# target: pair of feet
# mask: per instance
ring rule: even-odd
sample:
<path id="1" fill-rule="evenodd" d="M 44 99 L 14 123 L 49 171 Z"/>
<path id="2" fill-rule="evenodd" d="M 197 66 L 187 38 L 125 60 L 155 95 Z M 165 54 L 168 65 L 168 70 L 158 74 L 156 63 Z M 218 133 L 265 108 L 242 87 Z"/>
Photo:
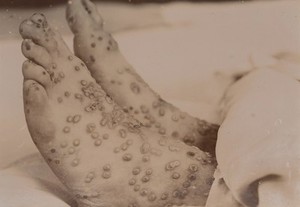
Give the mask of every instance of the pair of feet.
<path id="1" fill-rule="evenodd" d="M 59 34 L 53 31 L 42 14 L 35 14 L 20 24 L 20 32 L 24 40 L 22 44 L 22 51 L 25 57 L 29 59 L 23 63 L 24 87 L 24 107 L 27 124 L 34 142 L 58 178 L 66 185 L 77 201 L 80 207 L 117 206 L 168 206 L 185 204 L 192 205 L 204 205 L 212 182 L 212 177 L 216 164 L 213 156 L 218 126 L 190 116 L 163 100 L 153 91 L 149 87 L 127 62 L 119 51 L 118 46 L 112 36 L 103 30 L 103 22 L 94 5 L 87 0 L 73 0 L 68 3 L 67 18 L 70 27 L 74 34 L 74 48 L 76 56 L 69 50 Z"/>

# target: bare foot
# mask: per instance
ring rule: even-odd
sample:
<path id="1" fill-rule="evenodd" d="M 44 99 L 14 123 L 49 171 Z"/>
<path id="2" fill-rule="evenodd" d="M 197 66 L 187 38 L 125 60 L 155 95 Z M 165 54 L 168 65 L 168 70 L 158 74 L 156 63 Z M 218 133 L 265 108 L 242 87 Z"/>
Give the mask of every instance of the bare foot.
<path id="1" fill-rule="evenodd" d="M 158 134 L 144 127 L 130 115 L 116 104 L 102 89 L 91 76 L 84 63 L 73 55 L 66 46 L 60 36 L 49 27 L 45 18 L 42 14 L 35 14 L 20 25 L 20 32 L 24 40 L 22 46 L 23 53 L 29 60 L 24 62 L 23 66 L 24 82 L 24 107 L 26 119 L 32 139 L 51 168 L 57 176 L 68 188 L 81 207 L 120 206 L 167 206 L 184 204 L 191 205 L 204 205 L 212 182 L 212 177 L 215 167 L 215 162 L 208 153 L 204 153 L 195 147 L 188 146 L 181 142 Z"/>
<path id="2" fill-rule="evenodd" d="M 75 54 L 85 62 L 92 75 L 103 88 L 119 105 L 132 114 L 145 126 L 162 135 L 166 135 L 183 141 L 187 144 L 196 146 L 203 150 L 214 154 L 218 127 L 217 125 L 209 123 L 204 120 L 200 120 L 190 116 L 164 100 L 148 86 L 140 76 L 135 72 L 134 68 L 130 65 L 119 51 L 117 43 L 110 34 L 103 30 L 103 20 L 92 3 L 88 0 L 73 0 L 69 2 L 67 10 L 67 17 L 69 25 L 74 34 L 74 46 Z"/>

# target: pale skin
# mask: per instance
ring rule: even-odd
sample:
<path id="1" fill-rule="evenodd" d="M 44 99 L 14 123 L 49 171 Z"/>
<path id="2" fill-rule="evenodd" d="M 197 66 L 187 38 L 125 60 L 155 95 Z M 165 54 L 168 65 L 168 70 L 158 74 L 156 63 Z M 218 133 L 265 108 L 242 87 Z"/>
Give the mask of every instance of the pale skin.
<path id="1" fill-rule="evenodd" d="M 49 27 L 44 16 L 38 13 L 23 22 L 20 27 L 20 32 L 23 38 L 22 49 L 23 53 L 28 60 L 23 63 L 24 87 L 24 109 L 29 130 L 34 142 L 55 174 L 68 189 L 80 207 L 117 206 L 170 206 L 183 204 L 197 206 L 205 205 L 211 186 L 216 163 L 213 156 L 218 126 L 192 117 L 164 101 L 148 86 L 122 56 L 114 39 L 103 30 L 103 21 L 91 3 L 86 0 L 69 2 L 67 14 L 68 22 L 75 36 L 74 41 L 75 53 L 82 61 L 72 54 L 59 35 Z M 228 101 L 223 111 L 228 112 L 222 125 L 218 150 L 219 155 L 218 160 L 223 163 L 220 167 L 223 174 L 230 165 L 226 163 L 226 159 L 232 160 L 228 151 L 234 142 L 240 147 L 229 151 L 236 152 L 249 140 L 249 135 L 258 138 L 265 133 L 258 132 L 258 128 L 269 129 L 256 121 L 247 121 L 244 111 L 250 112 L 253 100 L 261 100 L 262 96 L 268 99 L 269 91 L 262 95 L 263 89 L 254 90 L 259 85 L 255 81 L 265 77 L 268 83 L 273 71 L 259 70 L 253 77 L 254 81 L 247 82 L 245 87 L 240 87 L 239 82 L 234 84 L 224 101 Z M 271 103 L 258 105 L 260 110 L 255 114 L 262 116 L 258 120 L 268 123 L 275 123 L 277 127 L 283 123 L 289 126 L 279 130 L 293 132 L 297 127 L 292 124 L 299 123 L 289 117 L 294 117 L 299 106 L 290 101 L 291 114 L 269 107 L 275 105 L 272 98 Z M 247 166 L 237 169 L 234 161 L 234 173 L 227 173 L 226 180 L 234 191 L 235 184 L 229 176 L 244 175 L 246 182 L 261 179 L 256 172 L 253 178 L 248 176 L 252 166 L 247 162 Z M 273 181 L 260 184 L 260 195 L 268 195 L 259 197 L 261 206 L 268 206 L 276 204 L 268 194 L 275 189 Z M 274 174 L 273 166 L 278 160 L 259 168 L 265 174 Z M 290 193 L 290 197 L 280 196 L 290 202 L 299 203 L 297 193 Z M 291 190 L 291 185 L 285 186 L 287 190 L 282 190 L 284 185 L 278 185 L 279 193 Z M 296 150 L 283 150 L 293 152 L 297 151 L 298 143 L 295 137 L 293 146 Z M 241 144 L 229 138 L 246 138 Z M 227 206 L 240 205 L 231 197 L 227 197 L 233 200 Z M 279 98 L 275 103 L 285 100 L 293 100 L 294 96 L 283 99 Z M 247 202 L 237 196 L 238 201 L 247 207 Z M 255 153 L 252 157 L 255 165 L 259 153 Z M 285 118 L 279 122 L 273 118 L 274 113 L 277 117 Z M 290 177 L 296 186 L 298 177 Z M 299 85 L 293 84 L 289 91 L 293 91 Z M 242 133 L 235 136 L 229 136 L 234 132 Z M 263 147 L 261 158 L 266 158 Z M 214 200 L 219 204 L 221 195 Z M 280 81 L 275 80 L 273 85 L 277 86 Z M 188 146 L 182 143 L 194 145 L 200 148 Z M 245 153 L 242 149 L 237 157 Z M 294 153 L 292 157 L 281 161 L 292 160 Z M 236 88 L 243 88 L 237 93 Z M 286 88 L 290 84 L 283 84 Z M 248 99 L 243 98 L 245 93 Z M 243 114 L 238 110 L 242 108 Z M 224 150 L 224 156 L 220 155 Z M 270 91 L 274 91 L 272 86 Z"/>
<path id="2" fill-rule="evenodd" d="M 219 126 L 191 116 L 163 100 L 157 93 L 153 91 L 143 79 L 138 75 L 136 71 L 124 57 L 119 49 L 117 43 L 111 35 L 103 29 L 103 21 L 94 4 L 88 0 L 73 0 L 69 2 L 67 9 L 67 17 L 68 23 L 74 35 L 74 47 L 75 55 L 82 59 L 87 66 L 95 80 L 99 83 L 109 96 L 113 98 L 115 102 L 141 122 L 144 126 L 161 135 L 166 135 L 175 139 L 180 140 L 189 145 L 197 146 L 201 150 L 214 154 L 218 128 Z"/>
<path id="3" fill-rule="evenodd" d="M 190 205 L 204 205 L 212 182 L 212 176 L 216 164 L 214 158 L 209 154 L 172 138 L 153 131 L 144 126 L 128 112 L 114 102 L 96 82 L 92 77 L 85 64 L 70 52 L 58 33 L 52 30 L 43 15 L 35 14 L 20 25 L 20 33 L 24 40 L 22 44 L 22 51 L 25 57 L 29 59 L 23 63 L 24 87 L 24 107 L 27 124 L 33 140 L 50 167 L 65 186 L 70 190 L 80 207 L 117 206 L 168 206 L 185 204 Z"/>

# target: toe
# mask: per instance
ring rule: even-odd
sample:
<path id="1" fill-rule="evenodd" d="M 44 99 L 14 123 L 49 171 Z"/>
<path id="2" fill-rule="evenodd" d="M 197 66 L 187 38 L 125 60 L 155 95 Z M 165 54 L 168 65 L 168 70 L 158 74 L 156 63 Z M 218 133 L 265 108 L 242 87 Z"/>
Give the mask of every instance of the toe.
<path id="1" fill-rule="evenodd" d="M 41 17 L 45 17 L 41 14 L 34 14 L 31 18 L 24 20 L 21 24 L 19 29 L 20 33 L 24 40 L 25 39 L 32 39 L 35 43 L 44 47 L 48 49 L 49 52 L 54 51 L 57 47 L 57 43 L 53 38 L 49 38 L 49 35 L 54 35 L 53 31 L 49 28 L 47 23 L 45 19 L 43 18 L 38 18 L 38 16 Z M 41 20 L 43 22 L 38 21 L 37 19 Z"/>
<path id="2" fill-rule="evenodd" d="M 54 129 L 53 125 L 49 122 L 50 118 L 49 117 L 49 110 L 48 97 L 46 91 L 42 85 L 37 82 L 33 80 L 24 80 L 23 90 L 24 108 L 26 120 L 31 135 L 33 139 L 36 144 L 40 144 L 42 141 L 46 142 L 50 142 L 54 137 Z"/>
<path id="3" fill-rule="evenodd" d="M 77 0 L 71 0 L 68 5 L 66 13 L 67 20 L 70 27 L 73 33 L 77 34 L 80 30 L 80 32 L 85 31 L 84 28 L 91 28 L 89 27 L 101 29 L 103 25 L 103 21 L 94 4 L 89 1 Z"/>
<path id="4" fill-rule="evenodd" d="M 31 39 L 25 39 L 22 43 L 22 52 L 24 56 L 30 60 L 31 60 L 44 67 L 49 67 L 51 63 L 51 58 L 49 54 L 45 48 L 35 44 Z"/>
<path id="5" fill-rule="evenodd" d="M 43 106 L 48 98 L 47 99 L 47 94 L 43 86 L 36 81 L 34 80 L 25 80 L 24 82 L 23 89 L 24 101 L 25 105 L 31 108 L 38 107 L 43 107 Z"/>
<path id="6" fill-rule="evenodd" d="M 98 12 L 97 8 L 96 10 L 96 5 L 94 4 L 89 0 L 83 0 L 81 1 L 84 8 L 87 14 L 90 15 L 91 18 L 98 24 L 102 26 L 103 26 L 103 20 L 99 13 Z"/>
<path id="7" fill-rule="evenodd" d="M 21 35 L 24 39 L 30 39 L 36 44 L 45 48 L 52 56 L 55 55 L 59 56 L 61 55 L 59 51 L 59 50 L 64 52 L 65 53 L 70 53 L 66 45 L 62 40 L 60 36 L 49 26 L 46 19 L 44 15 L 36 13 L 32 15 L 29 19 L 23 21 L 20 26 L 19 30 Z"/>
<path id="8" fill-rule="evenodd" d="M 34 80 L 34 81 L 39 83 L 40 84 L 45 88 L 46 88 L 50 87 L 52 82 L 51 79 L 51 75 L 42 67 L 28 60 L 23 63 L 22 70 L 25 82 L 27 80 Z"/>

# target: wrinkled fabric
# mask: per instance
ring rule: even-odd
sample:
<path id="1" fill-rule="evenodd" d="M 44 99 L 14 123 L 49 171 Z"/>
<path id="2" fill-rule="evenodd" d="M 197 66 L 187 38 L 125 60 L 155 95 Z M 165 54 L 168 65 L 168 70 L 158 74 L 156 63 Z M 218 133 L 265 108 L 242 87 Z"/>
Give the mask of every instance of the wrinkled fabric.
<path id="1" fill-rule="evenodd" d="M 244 77 L 231 86 L 227 92 L 223 102 L 223 114 L 224 120 L 220 128 L 217 143 L 216 152 L 219 168 L 207 202 L 207 207 L 237 207 L 241 206 L 250 207 L 293 207 L 300 206 L 300 88 L 300 83 L 289 75 L 283 73 L 273 69 L 257 69 Z"/>

